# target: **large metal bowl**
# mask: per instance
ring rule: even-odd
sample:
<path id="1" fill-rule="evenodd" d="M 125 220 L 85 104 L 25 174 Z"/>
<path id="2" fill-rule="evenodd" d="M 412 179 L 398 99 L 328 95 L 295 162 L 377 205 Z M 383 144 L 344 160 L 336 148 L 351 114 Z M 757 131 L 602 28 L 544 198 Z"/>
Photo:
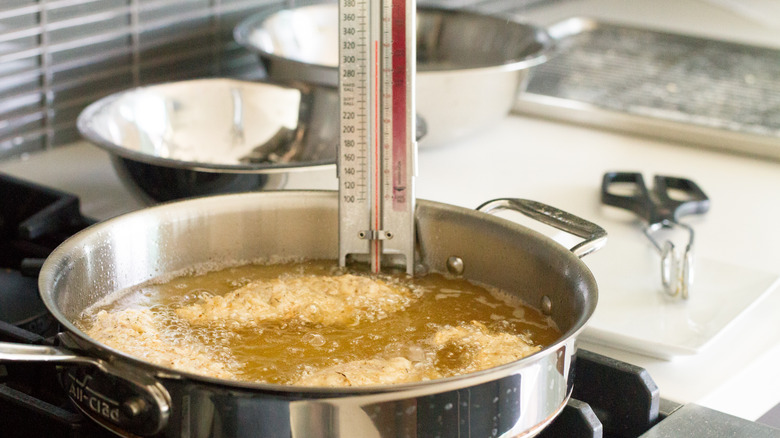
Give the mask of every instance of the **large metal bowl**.
<path id="1" fill-rule="evenodd" d="M 155 202 L 195 196 L 280 188 L 287 172 L 335 165 L 338 139 L 337 89 L 320 86 L 290 86 L 226 79 L 200 79 L 141 87 L 108 96 L 90 105 L 80 114 L 77 124 L 83 136 L 112 154 L 112 163 L 126 185 L 144 201 Z"/>
<path id="2" fill-rule="evenodd" d="M 428 130 L 425 138 L 420 141 L 420 147 L 440 146 L 479 130 L 506 116 L 516 99 L 518 92 L 525 89 L 529 67 L 545 62 L 553 43 L 545 30 L 504 17 L 489 16 L 465 11 L 423 7 L 417 9 L 417 50 L 416 100 L 417 112 L 426 122 Z M 257 53 L 269 76 L 275 80 L 286 81 L 293 80 L 332 86 L 338 86 L 338 16 L 336 4 L 326 3 L 288 9 L 279 6 L 271 7 L 246 19 L 236 27 L 234 35 L 237 42 Z"/>

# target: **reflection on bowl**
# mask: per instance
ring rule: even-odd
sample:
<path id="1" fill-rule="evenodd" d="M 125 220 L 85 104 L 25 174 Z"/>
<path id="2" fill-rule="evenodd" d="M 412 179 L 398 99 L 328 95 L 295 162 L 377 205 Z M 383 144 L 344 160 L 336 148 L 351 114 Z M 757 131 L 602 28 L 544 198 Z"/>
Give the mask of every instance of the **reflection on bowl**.
<path id="1" fill-rule="evenodd" d="M 146 201 L 165 201 L 184 197 L 281 187 L 287 171 L 335 166 L 338 137 L 337 89 L 320 86 L 286 86 L 226 79 L 201 79 L 141 87 L 111 95 L 88 106 L 79 116 L 78 127 L 83 136 L 111 153 L 113 163 L 122 180 Z"/>
<path id="2" fill-rule="evenodd" d="M 443 145 L 481 129 L 506 116 L 516 100 L 517 92 L 525 89 L 529 68 L 545 61 L 554 44 L 544 29 L 503 17 L 490 16 L 466 11 L 424 7 L 418 7 L 416 18 L 417 65 L 416 96 L 417 113 L 427 124 L 428 131 L 420 146 L 427 147 Z M 298 81 L 335 87 L 338 83 L 338 8 L 334 2 L 286 9 L 282 6 L 271 7 L 246 19 L 236 27 L 234 34 L 236 41 L 257 53 L 271 78 L 280 81 Z"/>

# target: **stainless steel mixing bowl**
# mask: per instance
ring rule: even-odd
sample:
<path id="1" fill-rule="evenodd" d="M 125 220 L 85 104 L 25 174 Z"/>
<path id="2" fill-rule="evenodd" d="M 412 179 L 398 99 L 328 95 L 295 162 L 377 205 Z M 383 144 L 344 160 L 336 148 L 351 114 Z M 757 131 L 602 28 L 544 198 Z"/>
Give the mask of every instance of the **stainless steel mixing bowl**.
<path id="1" fill-rule="evenodd" d="M 529 68 L 545 61 L 553 45 L 552 40 L 545 30 L 510 18 L 484 15 L 466 11 L 419 7 L 417 11 L 417 53 L 416 98 L 417 112 L 427 124 L 427 134 L 420 142 L 421 147 L 440 146 L 479 130 L 506 116 L 516 100 L 517 93 L 525 89 Z M 234 36 L 239 43 L 257 53 L 269 76 L 275 80 L 286 81 L 293 80 L 332 86 L 338 86 L 338 17 L 336 4 L 324 3 L 288 9 L 278 6 L 271 7 L 246 19 L 235 28 Z"/>
<path id="2" fill-rule="evenodd" d="M 290 86 L 225 79 L 200 79 L 141 87 L 111 95 L 90 105 L 81 113 L 77 125 L 83 136 L 111 153 L 113 164 L 125 183 L 145 201 L 164 201 L 192 196 L 276 188 L 282 186 L 286 172 L 335 165 L 338 136 L 337 104 L 337 89 L 320 86 Z"/>

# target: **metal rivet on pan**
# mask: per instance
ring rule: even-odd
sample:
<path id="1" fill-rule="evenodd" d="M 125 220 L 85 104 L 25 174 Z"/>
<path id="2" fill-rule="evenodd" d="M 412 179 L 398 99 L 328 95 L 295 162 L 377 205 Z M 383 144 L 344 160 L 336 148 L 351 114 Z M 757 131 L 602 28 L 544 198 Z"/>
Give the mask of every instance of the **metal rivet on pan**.
<path id="1" fill-rule="evenodd" d="M 139 397 L 134 397 L 121 404 L 125 414 L 129 417 L 135 417 L 144 412 L 147 404 L 145 400 Z"/>
<path id="2" fill-rule="evenodd" d="M 447 259 L 447 268 L 450 273 L 454 275 L 461 275 L 464 271 L 465 267 L 463 261 L 460 257 L 452 256 Z"/>
<path id="3" fill-rule="evenodd" d="M 550 298 L 546 295 L 544 295 L 541 300 L 541 309 L 542 313 L 549 316 L 552 312 L 552 303 Z"/>

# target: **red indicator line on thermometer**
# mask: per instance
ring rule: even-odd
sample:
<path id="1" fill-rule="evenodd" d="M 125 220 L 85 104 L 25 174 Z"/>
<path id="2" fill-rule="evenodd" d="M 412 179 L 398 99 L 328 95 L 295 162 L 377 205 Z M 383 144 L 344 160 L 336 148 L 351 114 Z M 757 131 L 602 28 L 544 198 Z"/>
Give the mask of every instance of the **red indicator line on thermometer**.
<path id="1" fill-rule="evenodd" d="M 393 127 L 393 206 L 395 211 L 406 211 L 407 190 L 406 183 L 406 178 L 408 170 L 406 161 L 407 137 L 407 76 L 406 65 L 407 61 L 406 54 L 406 6 L 405 1 L 394 1 L 392 9 L 392 78 L 393 90 L 392 101 Z"/>

